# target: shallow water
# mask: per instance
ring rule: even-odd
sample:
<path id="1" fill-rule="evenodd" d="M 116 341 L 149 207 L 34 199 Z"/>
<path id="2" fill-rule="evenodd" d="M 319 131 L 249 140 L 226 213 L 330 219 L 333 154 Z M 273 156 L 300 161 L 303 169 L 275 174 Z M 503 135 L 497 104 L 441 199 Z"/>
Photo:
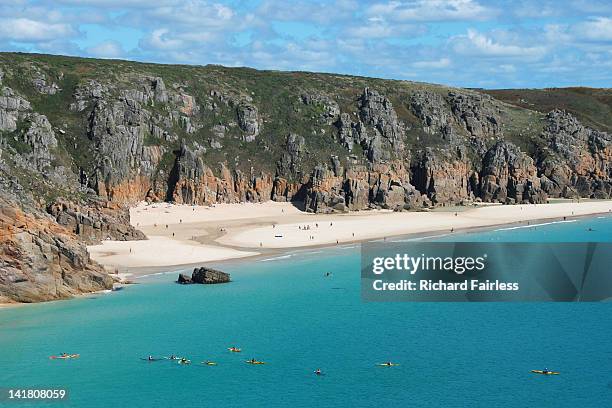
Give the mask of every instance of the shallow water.
<path id="1" fill-rule="evenodd" d="M 233 284 L 213 286 L 181 286 L 172 283 L 177 274 L 158 275 L 143 279 L 143 283 L 112 294 L 0 311 L 0 387 L 68 387 L 70 399 L 50 406 L 91 407 L 311 406 L 526 407 L 599 407 L 612 405 L 612 304 L 513 303 L 361 303 L 358 247 L 353 246 L 313 251 L 302 251 L 265 260 L 227 263 L 222 267 L 232 274 Z M 612 218 L 606 217 L 532 227 L 440 237 L 447 240 L 568 241 L 612 241 Z M 195 364 L 185 367 L 170 361 L 148 362 L 139 359 L 148 355 L 165 356 L 173 353 L 191 358 Z M 63 352 L 82 354 L 80 359 L 64 361 L 49 360 L 47 356 Z M 553 377 L 530 374 L 530 370 L 547 367 L 563 373 Z M 254 367 L 243 361 L 254 356 L 268 364 Z M 401 364 L 395 368 L 377 367 L 376 363 L 391 360 Z M 215 367 L 198 365 L 203 359 L 219 362 Z M 226 351 L 232 345 L 243 348 L 242 354 Z M 326 375 L 317 378 L 312 372 L 320 367 Z M 20 402 L 8 406 L 29 406 Z"/>

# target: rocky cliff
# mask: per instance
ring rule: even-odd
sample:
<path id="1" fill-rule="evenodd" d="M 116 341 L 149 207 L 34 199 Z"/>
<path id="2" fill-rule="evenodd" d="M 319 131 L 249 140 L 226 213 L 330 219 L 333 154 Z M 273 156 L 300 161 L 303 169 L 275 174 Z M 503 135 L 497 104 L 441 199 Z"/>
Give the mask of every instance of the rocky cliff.
<path id="1" fill-rule="evenodd" d="M 25 213 L 6 200 L 0 199 L 0 302 L 37 302 L 65 298 L 80 293 L 111 289 L 114 281 L 102 268 L 91 261 L 85 247 L 71 231 L 55 223 L 52 219 L 36 213 Z"/>
<path id="2" fill-rule="evenodd" d="M 542 90 L 533 103 L 511 93 L 459 89 L 420 83 L 323 74 L 270 72 L 219 67 L 168 66 L 50 56 L 0 53 L 0 180 L 10 207 L 38 214 L 82 244 L 107 239 L 141 239 L 142 235 L 130 227 L 125 207 L 141 200 L 201 204 L 275 200 L 296 202 L 308 211 L 323 212 L 386 208 L 398 210 L 481 201 L 511 203 L 542 203 L 550 197 L 577 197 L 608 198 L 612 195 L 611 142 L 605 119 L 593 119 L 587 106 L 563 102 L 572 112 L 551 108 L 552 97 L 539 106 L 543 94 L 557 95 L 557 90 Z M 598 111 L 609 109 L 609 90 L 596 90 Z M 587 127 L 576 117 L 589 118 Z"/>

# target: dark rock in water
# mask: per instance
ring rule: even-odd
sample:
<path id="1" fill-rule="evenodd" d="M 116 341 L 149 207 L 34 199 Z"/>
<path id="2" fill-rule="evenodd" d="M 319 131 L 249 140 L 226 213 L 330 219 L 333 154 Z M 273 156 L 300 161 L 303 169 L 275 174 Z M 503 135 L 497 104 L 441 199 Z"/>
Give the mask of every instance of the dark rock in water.
<path id="1" fill-rule="evenodd" d="M 180 273 L 178 278 L 177 283 L 184 284 L 188 284 L 192 283 L 192 280 L 190 276 L 182 273 Z"/>
<path id="2" fill-rule="evenodd" d="M 192 275 L 192 279 L 193 283 L 208 284 L 226 283 L 230 282 L 230 275 L 221 271 L 204 267 L 199 268 L 195 268 Z"/>
<path id="3" fill-rule="evenodd" d="M 177 283 L 184 284 L 209 284 L 226 283 L 230 282 L 230 275 L 221 271 L 205 267 L 195 268 L 191 276 L 181 273 L 178 278 Z"/>

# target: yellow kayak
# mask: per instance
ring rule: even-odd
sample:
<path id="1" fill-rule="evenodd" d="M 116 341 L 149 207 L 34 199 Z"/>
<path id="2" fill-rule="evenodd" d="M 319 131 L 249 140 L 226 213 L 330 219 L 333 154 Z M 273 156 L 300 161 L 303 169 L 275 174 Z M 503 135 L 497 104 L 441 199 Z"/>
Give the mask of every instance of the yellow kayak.
<path id="1" fill-rule="evenodd" d="M 535 370 L 531 370 L 532 373 L 540 374 L 545 375 L 558 375 L 561 373 L 552 371 Z"/>
<path id="2" fill-rule="evenodd" d="M 215 366 L 218 364 L 215 362 L 209 361 L 206 361 L 202 362 L 202 364 L 210 366 Z"/>
<path id="3" fill-rule="evenodd" d="M 377 366 L 384 367 L 388 367 L 399 366 L 399 364 L 393 363 L 381 363 L 377 364 Z"/>
<path id="4" fill-rule="evenodd" d="M 260 361 L 256 361 L 248 360 L 244 362 L 247 362 L 245 363 L 256 365 L 262 365 L 267 363 Z"/>

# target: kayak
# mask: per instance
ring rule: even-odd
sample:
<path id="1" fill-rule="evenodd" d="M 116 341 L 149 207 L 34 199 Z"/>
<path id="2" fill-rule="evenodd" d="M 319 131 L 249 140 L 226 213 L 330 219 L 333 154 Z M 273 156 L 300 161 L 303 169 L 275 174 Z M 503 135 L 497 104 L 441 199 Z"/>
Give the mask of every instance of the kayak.
<path id="1" fill-rule="evenodd" d="M 377 366 L 384 367 L 388 367 L 399 366 L 399 364 L 393 363 L 387 364 L 389 363 L 381 363 L 377 364 Z"/>
<path id="2" fill-rule="evenodd" d="M 70 359 L 79 358 L 80 356 L 80 354 L 72 354 L 68 355 L 52 356 L 48 357 L 51 359 Z"/>
<path id="3" fill-rule="evenodd" d="M 191 361 L 189 360 L 180 360 L 179 359 L 178 364 L 181 364 L 186 365 L 191 364 Z"/>
<path id="4" fill-rule="evenodd" d="M 531 370 L 532 373 L 540 374 L 545 375 L 558 375 L 561 373 L 552 371 L 535 370 Z"/>
<path id="5" fill-rule="evenodd" d="M 256 365 L 262 365 L 267 363 L 260 361 L 254 361 L 248 360 L 244 362 L 247 362 L 245 363 Z"/>
<path id="6" fill-rule="evenodd" d="M 236 348 L 232 347 L 227 349 L 231 352 L 241 352 L 241 349 L 240 348 Z"/>
<path id="7" fill-rule="evenodd" d="M 215 362 L 209 361 L 206 361 L 202 362 L 202 364 L 210 366 L 215 366 L 218 364 Z"/>
<path id="8" fill-rule="evenodd" d="M 155 358 L 151 359 L 145 358 L 140 358 L 141 360 L 146 361 L 150 361 L 152 362 L 164 360 L 161 358 Z"/>

